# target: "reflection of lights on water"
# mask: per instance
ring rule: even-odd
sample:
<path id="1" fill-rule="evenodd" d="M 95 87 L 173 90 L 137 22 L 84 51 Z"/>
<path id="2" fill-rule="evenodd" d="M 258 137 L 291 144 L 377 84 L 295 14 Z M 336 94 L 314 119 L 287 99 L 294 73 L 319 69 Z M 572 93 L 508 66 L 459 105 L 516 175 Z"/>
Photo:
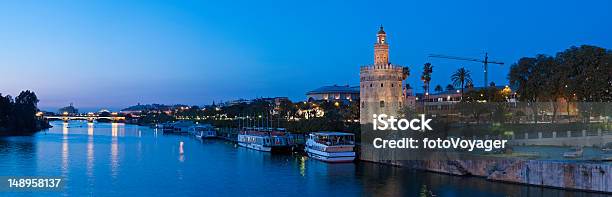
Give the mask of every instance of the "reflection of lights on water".
<path id="1" fill-rule="evenodd" d="M 420 193 L 419 191 L 420 196 L 437 196 L 429 189 L 428 189 L 427 185 L 423 184 L 420 189 Z"/>
<path id="2" fill-rule="evenodd" d="M 94 147 L 93 138 L 94 137 L 90 135 L 87 146 L 87 162 L 86 164 L 87 174 L 89 177 L 90 178 L 94 178 L 91 176 L 93 176 L 94 158 Z M 93 135 L 93 128 L 92 130 L 92 135 Z"/>
<path id="3" fill-rule="evenodd" d="M 118 127 L 117 123 L 112 123 L 111 126 L 111 136 L 116 137 L 118 136 Z"/>
<path id="4" fill-rule="evenodd" d="M 87 123 L 88 125 L 88 134 L 89 136 L 93 136 L 94 132 L 94 123 Z"/>
<path id="5" fill-rule="evenodd" d="M 185 142 L 181 141 L 179 143 L 179 161 L 183 162 L 184 160 L 184 151 L 183 147 L 184 143 Z"/>
<path id="6" fill-rule="evenodd" d="M 65 135 L 69 134 L 68 133 L 68 123 L 66 122 L 63 123 L 62 133 Z"/>
<path id="7" fill-rule="evenodd" d="M 62 167 L 62 173 L 64 177 L 67 175 L 68 171 L 69 150 L 69 146 L 68 142 L 66 138 L 64 138 L 62 142 L 62 151 L 61 155 L 62 159 L 62 164 L 61 169 Z"/>
<path id="8" fill-rule="evenodd" d="M 301 157 L 300 158 L 300 163 L 299 165 L 300 175 L 305 176 L 306 164 L 307 157 L 303 156 Z"/>
<path id="9" fill-rule="evenodd" d="M 112 139 L 111 150 L 111 169 L 112 175 L 115 179 L 117 176 L 117 171 L 119 162 L 118 159 L 118 144 L 117 139 L 116 137 Z"/>
<path id="10" fill-rule="evenodd" d="M 117 140 L 118 132 L 118 124 L 116 123 L 112 123 L 111 126 L 111 134 L 112 138 L 111 151 L 111 169 L 112 175 L 115 179 L 117 177 L 119 161 L 118 160 L 118 138 Z"/>

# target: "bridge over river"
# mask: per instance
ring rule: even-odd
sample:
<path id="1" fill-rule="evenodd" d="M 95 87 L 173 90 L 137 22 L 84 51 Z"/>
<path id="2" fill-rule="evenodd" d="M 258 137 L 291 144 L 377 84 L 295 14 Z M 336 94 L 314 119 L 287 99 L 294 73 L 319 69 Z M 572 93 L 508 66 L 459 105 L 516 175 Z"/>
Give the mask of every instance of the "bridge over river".
<path id="1" fill-rule="evenodd" d="M 120 122 L 125 121 L 125 117 L 121 116 L 99 116 L 95 115 L 75 116 L 68 116 L 65 115 L 61 116 L 44 116 L 43 118 L 47 119 L 48 120 L 62 120 L 65 122 L 67 122 L 71 120 L 86 120 L 90 122 L 101 120 L 105 120 L 113 122 Z"/>

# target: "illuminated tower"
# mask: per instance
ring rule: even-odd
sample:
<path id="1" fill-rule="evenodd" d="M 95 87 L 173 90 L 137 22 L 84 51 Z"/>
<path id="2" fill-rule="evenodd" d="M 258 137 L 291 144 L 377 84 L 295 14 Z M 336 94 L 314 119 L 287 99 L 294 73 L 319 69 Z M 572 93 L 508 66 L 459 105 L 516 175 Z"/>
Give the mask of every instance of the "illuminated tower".
<path id="1" fill-rule="evenodd" d="M 404 67 L 402 66 L 389 63 L 389 46 L 386 39 L 386 34 L 381 25 L 377 35 L 377 41 L 374 46 L 374 64 L 370 65 L 362 66 L 360 70 L 360 118 L 361 124 L 372 123 L 373 114 L 384 114 L 397 116 L 399 110 L 402 106 L 404 101 L 402 82 L 407 77 L 407 73 Z"/>
<path id="2" fill-rule="evenodd" d="M 377 65 L 387 65 L 389 62 L 389 46 L 386 42 L 386 34 L 382 26 L 381 25 L 380 29 L 377 34 L 377 41 L 374 48 L 374 64 Z"/>

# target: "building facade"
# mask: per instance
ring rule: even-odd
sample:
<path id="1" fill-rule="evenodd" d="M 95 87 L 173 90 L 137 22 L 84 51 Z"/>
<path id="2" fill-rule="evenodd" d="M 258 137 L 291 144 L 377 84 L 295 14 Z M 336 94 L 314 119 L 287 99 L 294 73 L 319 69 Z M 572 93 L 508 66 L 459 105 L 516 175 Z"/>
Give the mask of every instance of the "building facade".
<path id="1" fill-rule="evenodd" d="M 342 86 L 336 85 L 331 86 L 324 86 L 308 92 L 306 94 L 308 102 L 317 101 L 354 101 L 359 100 L 359 93 L 360 91 L 358 86 L 352 86 L 346 85 Z"/>
<path id="2" fill-rule="evenodd" d="M 402 66 L 389 63 L 389 46 L 386 39 L 386 33 L 381 25 L 377 35 L 377 40 L 374 46 L 374 64 L 360 67 L 360 120 L 362 124 L 372 123 L 373 114 L 384 114 L 397 116 L 399 109 L 404 105 L 405 97 L 403 92 L 402 81 L 406 79 L 407 75 L 406 68 Z"/>

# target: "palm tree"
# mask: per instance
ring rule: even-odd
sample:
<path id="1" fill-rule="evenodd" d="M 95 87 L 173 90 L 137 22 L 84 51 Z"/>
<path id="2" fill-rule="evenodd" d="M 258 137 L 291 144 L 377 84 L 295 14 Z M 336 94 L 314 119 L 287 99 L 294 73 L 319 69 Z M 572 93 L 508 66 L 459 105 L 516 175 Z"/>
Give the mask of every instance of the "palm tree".
<path id="1" fill-rule="evenodd" d="M 454 90 L 454 86 L 452 84 L 448 84 L 446 87 L 447 92 L 448 91 L 450 91 Z"/>
<path id="2" fill-rule="evenodd" d="M 433 66 L 430 64 L 432 63 L 425 63 L 423 68 L 423 72 L 421 78 L 424 83 L 424 85 L 425 93 L 429 93 L 429 84 L 431 80 L 431 75 L 433 71 Z"/>
<path id="3" fill-rule="evenodd" d="M 463 96 L 464 92 L 465 84 L 471 84 L 472 82 L 470 71 L 466 69 L 463 67 L 461 67 L 451 75 L 451 80 L 452 80 L 454 85 L 457 86 L 461 87 L 461 100 L 463 100 Z"/>
<path id="4" fill-rule="evenodd" d="M 435 88 L 434 91 L 438 92 L 438 93 L 443 91 L 442 86 L 438 84 Z"/>

